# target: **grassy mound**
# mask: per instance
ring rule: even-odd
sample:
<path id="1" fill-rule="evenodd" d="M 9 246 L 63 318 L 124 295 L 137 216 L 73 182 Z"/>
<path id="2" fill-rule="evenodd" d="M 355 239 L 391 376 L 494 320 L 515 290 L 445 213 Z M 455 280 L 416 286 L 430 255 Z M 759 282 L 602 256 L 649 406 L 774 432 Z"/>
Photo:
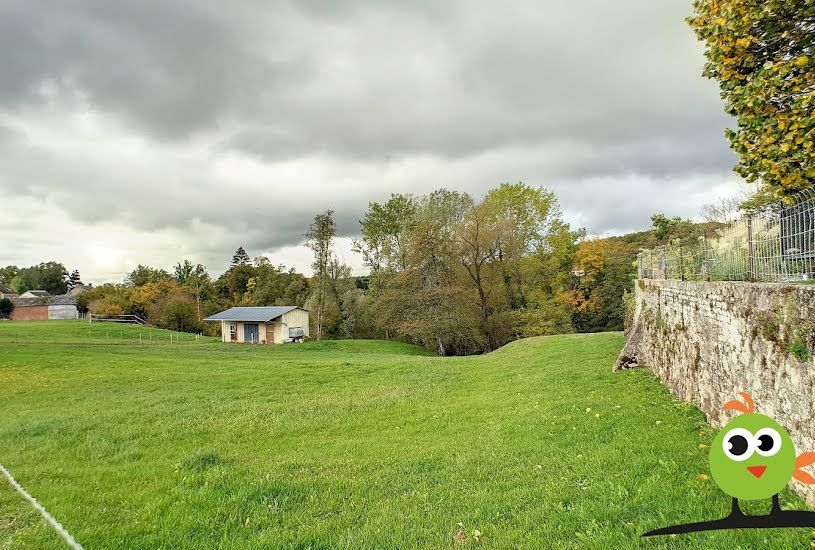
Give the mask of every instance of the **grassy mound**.
<path id="1" fill-rule="evenodd" d="M 483 546 L 494 548 L 772 547 L 785 548 L 808 546 L 809 531 L 793 530 L 711 533 L 642 541 L 642 532 L 671 524 L 722 517 L 731 502 L 708 478 L 707 450 L 712 434 L 699 410 L 674 400 L 648 370 L 612 374 L 610 367 L 623 341 L 620 334 L 574 335 L 523 340 L 481 357 L 437 358 L 400 343 L 343 341 L 272 347 L 242 346 L 208 342 L 150 345 L 133 341 L 81 345 L 84 327 L 45 323 L 45 331 L 81 331 L 61 342 L 15 344 L 8 336 L 15 322 L 0 325 L 0 459 L 86 548 L 319 547 L 368 548 Z M 0 482 L 0 547 L 60 548 L 52 533 Z M 784 494 L 782 506 L 803 508 L 794 495 Z"/>

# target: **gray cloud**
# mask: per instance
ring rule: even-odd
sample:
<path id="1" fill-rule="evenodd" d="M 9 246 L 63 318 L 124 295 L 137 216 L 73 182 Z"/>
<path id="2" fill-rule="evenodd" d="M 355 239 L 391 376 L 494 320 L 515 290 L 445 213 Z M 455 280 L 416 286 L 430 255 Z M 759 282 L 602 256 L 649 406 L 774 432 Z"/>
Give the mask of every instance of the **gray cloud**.
<path id="1" fill-rule="evenodd" d="M 217 3 L 188 0 L 117 3 L 104 0 L 10 0 L 0 6 L 0 190 L 7 195 L 51 202 L 79 224 L 115 223 L 137 231 L 179 230 L 195 242 L 195 224 L 205 224 L 252 247 L 267 250 L 298 243 L 315 211 L 335 208 L 342 235 L 352 236 L 368 201 L 385 199 L 391 192 L 425 192 L 442 185 L 479 194 L 502 180 L 519 180 L 555 188 L 566 208 L 596 232 L 636 227 L 658 209 L 691 215 L 713 186 L 733 183 L 729 172 L 734 160 L 721 134 L 727 123 L 714 83 L 701 79 L 702 51 L 682 19 L 692 10 L 690 3 L 631 0 L 624 5 L 606 1 L 489 3 L 385 0 L 381 2 L 315 0 Z M 190 249 L 208 257 L 224 253 L 232 244 L 196 245 Z M 621 195 L 632 199 L 610 211 Z"/>

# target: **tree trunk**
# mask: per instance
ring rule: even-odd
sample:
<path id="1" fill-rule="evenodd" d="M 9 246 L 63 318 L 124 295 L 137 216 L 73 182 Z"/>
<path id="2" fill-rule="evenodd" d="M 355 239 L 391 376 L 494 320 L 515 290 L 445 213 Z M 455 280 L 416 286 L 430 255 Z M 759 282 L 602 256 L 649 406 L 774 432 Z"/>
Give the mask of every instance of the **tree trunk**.
<path id="1" fill-rule="evenodd" d="M 479 281 L 478 288 L 480 301 L 481 317 L 480 323 L 482 332 L 485 338 L 485 352 L 491 351 L 492 342 L 491 341 L 491 335 L 488 326 L 488 306 L 487 297 Z"/>
<path id="2" fill-rule="evenodd" d="M 438 355 L 441 356 L 446 356 L 446 350 L 444 344 L 443 339 L 440 335 L 437 337 L 438 343 Z"/>

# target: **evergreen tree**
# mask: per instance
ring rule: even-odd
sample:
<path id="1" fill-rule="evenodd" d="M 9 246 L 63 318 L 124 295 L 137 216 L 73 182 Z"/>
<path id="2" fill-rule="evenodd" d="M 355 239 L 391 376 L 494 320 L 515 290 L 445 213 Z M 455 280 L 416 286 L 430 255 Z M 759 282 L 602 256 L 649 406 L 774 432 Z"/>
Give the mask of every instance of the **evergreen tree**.
<path id="1" fill-rule="evenodd" d="M 233 256 L 232 261 L 230 267 L 246 266 L 251 265 L 251 260 L 248 254 L 241 245 L 236 251 Z"/>
<path id="2" fill-rule="evenodd" d="M 81 280 L 80 274 L 78 270 L 74 270 L 70 275 L 68 279 L 67 285 L 69 291 L 84 285 Z"/>

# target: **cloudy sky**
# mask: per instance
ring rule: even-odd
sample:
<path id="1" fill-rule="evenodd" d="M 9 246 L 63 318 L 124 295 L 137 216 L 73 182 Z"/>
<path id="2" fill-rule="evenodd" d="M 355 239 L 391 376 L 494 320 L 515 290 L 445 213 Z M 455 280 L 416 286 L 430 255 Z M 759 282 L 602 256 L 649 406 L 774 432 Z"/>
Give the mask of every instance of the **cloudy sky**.
<path id="1" fill-rule="evenodd" d="M 308 272 L 309 259 L 302 236 L 315 212 L 334 208 L 340 232 L 339 248 L 348 263 L 360 267 L 350 244 L 367 204 L 398 192 L 422 193 L 444 186 L 479 196 L 501 181 L 521 181 L 554 189 L 570 222 L 602 235 L 647 228 L 652 212 L 697 218 L 701 205 L 736 192 L 739 185 L 722 131 L 728 124 L 715 83 L 702 79 L 703 52 L 683 18 L 691 13 L 691 0 L 474 1 L 470 0 L 321 0 L 204 2 L 197 0 L 83 0 L 3 0 L 0 13 L 0 264 L 28 265 L 53 258 L 81 271 L 86 281 L 117 280 L 139 262 L 169 269 L 180 257 L 204 263 L 216 274 L 224 269 L 236 246 Z"/>

